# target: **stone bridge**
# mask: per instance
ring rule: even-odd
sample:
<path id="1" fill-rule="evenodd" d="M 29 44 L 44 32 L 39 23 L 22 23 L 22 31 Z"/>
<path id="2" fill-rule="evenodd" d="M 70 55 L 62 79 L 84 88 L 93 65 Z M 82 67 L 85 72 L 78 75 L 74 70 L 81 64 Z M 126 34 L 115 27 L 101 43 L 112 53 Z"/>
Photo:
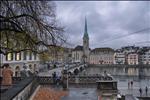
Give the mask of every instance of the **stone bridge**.
<path id="1" fill-rule="evenodd" d="M 86 63 L 85 65 L 83 64 L 81 64 L 76 66 L 70 67 L 68 68 L 68 72 L 73 74 L 76 69 L 79 71 L 81 71 L 87 67 Z"/>

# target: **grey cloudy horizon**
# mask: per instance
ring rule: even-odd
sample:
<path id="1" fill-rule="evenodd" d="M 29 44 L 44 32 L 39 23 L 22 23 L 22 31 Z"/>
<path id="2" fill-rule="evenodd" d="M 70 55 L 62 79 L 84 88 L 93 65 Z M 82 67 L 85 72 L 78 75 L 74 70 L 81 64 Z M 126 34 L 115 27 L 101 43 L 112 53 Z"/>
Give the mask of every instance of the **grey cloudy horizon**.
<path id="1" fill-rule="evenodd" d="M 115 48 L 119 48 L 123 46 L 134 45 L 145 46 L 150 46 L 150 42 L 148 43 L 141 43 L 145 41 L 150 41 L 150 30 L 144 31 L 137 34 L 129 35 L 128 37 L 128 34 L 147 28 L 150 28 L 150 2 L 148 1 L 118 1 L 55 1 L 56 5 L 56 12 L 57 18 L 61 24 L 65 27 L 65 32 L 68 38 L 68 43 L 69 43 L 74 47 L 78 45 L 82 45 L 82 40 L 84 32 L 84 27 L 85 15 L 87 19 L 89 39 L 90 48 L 107 47 Z M 117 37 L 122 37 L 123 38 L 115 39 Z"/>

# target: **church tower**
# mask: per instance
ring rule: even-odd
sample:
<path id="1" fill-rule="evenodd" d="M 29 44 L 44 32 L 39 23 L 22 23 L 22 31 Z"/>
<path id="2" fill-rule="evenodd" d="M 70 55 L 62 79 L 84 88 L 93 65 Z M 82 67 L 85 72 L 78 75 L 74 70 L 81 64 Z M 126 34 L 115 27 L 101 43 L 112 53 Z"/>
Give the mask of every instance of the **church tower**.
<path id="1" fill-rule="evenodd" d="M 88 32 L 87 27 L 87 21 L 85 17 L 85 26 L 83 40 L 83 61 L 88 63 L 89 61 L 89 38 L 88 34 L 87 30 Z"/>

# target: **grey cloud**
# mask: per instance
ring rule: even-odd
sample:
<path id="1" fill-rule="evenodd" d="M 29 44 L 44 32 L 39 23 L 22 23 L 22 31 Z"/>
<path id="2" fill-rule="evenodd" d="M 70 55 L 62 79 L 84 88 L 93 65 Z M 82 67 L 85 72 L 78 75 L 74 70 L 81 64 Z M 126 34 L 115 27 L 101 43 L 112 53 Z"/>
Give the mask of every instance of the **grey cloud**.
<path id="1" fill-rule="evenodd" d="M 102 41 L 112 39 L 116 37 L 120 36 L 137 31 L 144 28 L 150 27 L 150 2 L 146 1 L 137 2 L 121 1 L 117 2 L 117 1 L 112 2 L 102 1 L 94 1 L 96 2 L 88 1 L 74 1 L 76 2 L 71 1 L 67 2 L 68 1 L 58 1 L 56 2 L 57 10 L 57 14 L 59 18 L 59 21 L 66 27 L 65 30 L 69 37 L 68 42 L 74 44 L 74 46 L 78 45 L 78 44 L 82 45 L 82 39 L 84 31 L 84 20 L 85 16 L 87 16 L 88 26 L 88 31 L 90 38 L 90 46 L 91 48 L 100 47 L 108 47 L 117 48 L 123 46 L 130 45 L 134 42 L 138 42 L 146 40 L 150 40 L 148 35 L 150 31 L 142 32 L 141 31 L 141 35 L 139 34 L 131 36 L 130 36 L 116 40 L 104 43 L 101 43 Z M 142 37 L 142 39 L 139 38 Z M 142 33 L 147 33 L 145 34 Z"/>

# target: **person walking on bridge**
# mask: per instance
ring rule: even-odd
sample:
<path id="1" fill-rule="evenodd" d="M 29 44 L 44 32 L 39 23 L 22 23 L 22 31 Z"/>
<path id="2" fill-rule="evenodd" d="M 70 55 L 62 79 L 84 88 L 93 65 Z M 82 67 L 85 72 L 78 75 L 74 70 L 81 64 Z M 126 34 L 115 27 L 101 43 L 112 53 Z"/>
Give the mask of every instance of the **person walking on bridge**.
<path id="1" fill-rule="evenodd" d="M 131 87 L 133 90 L 133 81 L 131 81 Z"/>
<path id="2" fill-rule="evenodd" d="M 147 85 L 145 89 L 146 95 L 147 97 L 148 92 L 148 88 Z"/>
<path id="3" fill-rule="evenodd" d="M 54 85 L 55 83 L 56 85 L 56 73 L 55 71 L 52 75 Z"/>
<path id="4" fill-rule="evenodd" d="M 141 97 L 142 95 L 142 89 L 141 88 L 139 89 L 140 95 Z"/>
<path id="5" fill-rule="evenodd" d="M 130 89 L 130 82 L 128 82 L 128 89 Z"/>

